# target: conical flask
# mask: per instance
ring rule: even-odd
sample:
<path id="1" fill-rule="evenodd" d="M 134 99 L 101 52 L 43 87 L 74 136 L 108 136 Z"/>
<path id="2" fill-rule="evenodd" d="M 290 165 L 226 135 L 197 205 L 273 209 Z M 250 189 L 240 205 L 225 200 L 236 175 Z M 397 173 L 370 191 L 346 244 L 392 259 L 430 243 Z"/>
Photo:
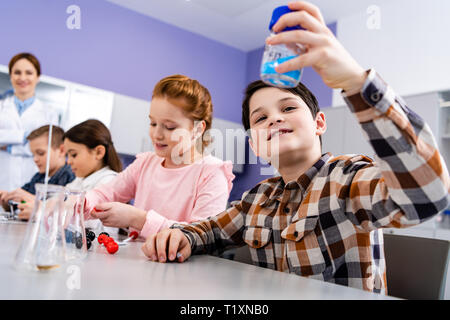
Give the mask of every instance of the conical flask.
<path id="1" fill-rule="evenodd" d="M 64 203 L 63 226 L 66 245 L 66 254 L 68 261 L 72 261 L 81 260 L 85 258 L 87 254 L 87 244 L 83 212 L 84 213 L 85 191 L 68 190 L 67 188 Z"/>
<path id="2" fill-rule="evenodd" d="M 34 205 L 32 213 L 28 223 L 26 232 L 15 258 L 14 265 L 18 270 L 35 270 L 42 271 L 56 269 L 66 262 L 65 239 L 63 235 L 63 206 L 65 194 L 65 188 L 61 186 L 48 184 L 36 184 L 36 193 Z"/>

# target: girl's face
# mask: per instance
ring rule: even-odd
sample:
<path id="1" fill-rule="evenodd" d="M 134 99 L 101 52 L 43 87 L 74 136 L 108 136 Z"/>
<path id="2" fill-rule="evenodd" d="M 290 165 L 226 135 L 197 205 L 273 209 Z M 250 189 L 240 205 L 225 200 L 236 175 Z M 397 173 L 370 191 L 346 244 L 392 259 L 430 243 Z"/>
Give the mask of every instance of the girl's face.
<path id="1" fill-rule="evenodd" d="M 79 143 L 75 143 L 70 140 L 66 138 L 64 141 L 64 147 L 67 152 L 68 159 L 68 163 L 71 167 L 72 170 L 77 177 L 84 178 L 97 171 L 104 167 L 103 160 L 105 153 L 105 146 L 98 146 L 93 149 L 89 149 L 86 145 Z"/>
<path id="2" fill-rule="evenodd" d="M 12 67 L 11 72 L 10 79 L 16 95 L 19 96 L 28 98 L 34 96 L 36 86 L 39 81 L 39 76 L 37 75 L 37 71 L 33 64 L 29 61 L 24 58 L 17 61 Z"/>
<path id="3" fill-rule="evenodd" d="M 194 121 L 186 115 L 180 107 L 176 105 L 177 101 L 175 100 L 158 97 L 152 99 L 149 117 L 150 119 L 150 137 L 157 155 L 165 159 L 165 164 L 172 164 L 179 165 L 184 154 L 191 149 L 195 140 L 194 127 Z"/>

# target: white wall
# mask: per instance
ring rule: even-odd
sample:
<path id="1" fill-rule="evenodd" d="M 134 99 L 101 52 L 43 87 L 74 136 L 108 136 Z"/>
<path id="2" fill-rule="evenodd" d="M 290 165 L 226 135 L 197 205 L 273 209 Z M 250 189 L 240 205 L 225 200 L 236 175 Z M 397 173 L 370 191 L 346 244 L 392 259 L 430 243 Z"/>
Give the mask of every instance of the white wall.
<path id="1" fill-rule="evenodd" d="M 338 20 L 337 27 L 338 39 L 364 68 L 374 67 L 399 95 L 408 95 L 439 90 L 450 89 L 450 20 L 448 16 L 450 12 L 450 0 L 432 0 L 428 1 L 410 0 L 393 0 L 386 4 L 380 4 L 380 29 L 368 29 L 367 20 L 373 16 L 365 11 Z M 345 104 L 336 90 L 333 97 L 333 106 Z M 377 6 L 377 0 L 372 1 Z"/>

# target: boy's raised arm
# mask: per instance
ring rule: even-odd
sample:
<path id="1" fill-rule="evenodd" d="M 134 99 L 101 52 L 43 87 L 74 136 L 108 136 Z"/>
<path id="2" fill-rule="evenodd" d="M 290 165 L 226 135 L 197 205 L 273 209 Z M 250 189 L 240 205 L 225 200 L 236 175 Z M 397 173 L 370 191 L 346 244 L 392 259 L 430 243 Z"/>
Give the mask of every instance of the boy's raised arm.
<path id="1" fill-rule="evenodd" d="M 310 66 L 318 73 L 329 87 L 343 90 L 343 96 L 352 111 L 356 116 L 361 126 L 377 155 L 379 162 L 376 166 L 368 164 L 366 169 L 355 175 L 348 195 L 349 199 L 346 212 L 360 212 L 356 223 L 369 222 L 364 226 L 369 229 L 385 226 L 394 226 L 398 227 L 420 223 L 445 208 L 448 204 L 449 178 L 446 166 L 437 148 L 435 140 L 429 127 L 419 116 L 412 112 L 374 70 L 366 71 L 355 61 L 327 27 L 318 8 L 307 2 L 299 1 L 289 4 L 290 9 L 296 11 L 282 16 L 274 27 L 274 31 L 280 31 L 289 26 L 300 25 L 307 30 L 285 31 L 266 40 L 268 44 L 289 43 L 301 43 L 308 48 L 306 53 L 279 66 L 277 71 L 281 73 Z"/>

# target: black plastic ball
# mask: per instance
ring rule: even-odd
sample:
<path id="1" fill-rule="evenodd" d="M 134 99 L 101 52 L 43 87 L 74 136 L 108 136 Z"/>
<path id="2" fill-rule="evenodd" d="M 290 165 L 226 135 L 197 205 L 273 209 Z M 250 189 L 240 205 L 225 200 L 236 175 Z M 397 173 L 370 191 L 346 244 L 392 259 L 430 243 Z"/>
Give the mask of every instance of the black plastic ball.
<path id="1" fill-rule="evenodd" d="M 86 238 L 91 241 L 94 241 L 95 239 L 95 233 L 92 231 L 88 230 L 86 233 Z"/>
<path id="2" fill-rule="evenodd" d="M 81 249 L 83 245 L 83 240 L 81 236 L 77 237 L 76 236 L 76 240 L 75 245 L 76 243 L 76 248 Z"/>

